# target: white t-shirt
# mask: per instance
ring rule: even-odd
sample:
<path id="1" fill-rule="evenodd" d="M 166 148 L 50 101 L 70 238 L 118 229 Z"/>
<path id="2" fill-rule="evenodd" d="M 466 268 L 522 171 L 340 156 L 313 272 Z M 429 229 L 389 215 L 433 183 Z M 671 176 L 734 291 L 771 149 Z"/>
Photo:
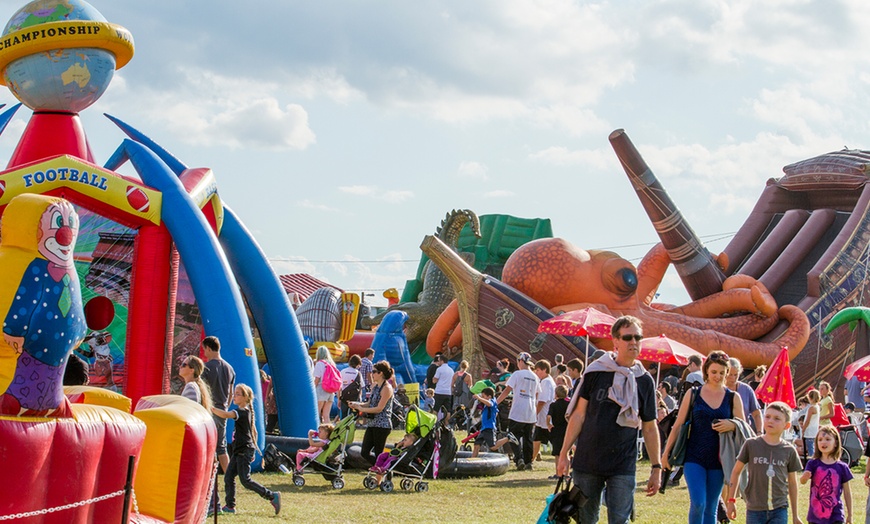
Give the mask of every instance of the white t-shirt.
<path id="1" fill-rule="evenodd" d="M 704 384 L 703 373 L 701 370 L 689 373 L 686 378 L 686 383 L 694 383 L 702 385 Z"/>
<path id="2" fill-rule="evenodd" d="M 544 405 L 537 415 L 537 421 L 536 425 L 544 429 L 548 429 L 547 418 L 550 405 L 555 399 L 555 391 L 556 385 L 554 380 L 550 375 L 541 380 L 540 383 L 540 391 L 537 397 L 536 403 L 545 402 Z"/>
<path id="3" fill-rule="evenodd" d="M 536 406 L 537 397 L 541 390 L 540 382 L 538 378 L 531 370 L 523 369 L 513 373 L 506 383 L 512 390 L 513 398 L 511 408 L 509 414 L 509 419 L 521 423 L 535 423 L 537 419 Z"/>
<path id="4" fill-rule="evenodd" d="M 444 363 L 437 368 L 434 376 L 437 381 L 434 388 L 435 394 L 448 395 L 452 395 L 452 379 L 454 372 L 447 363 Z"/>
<path id="5" fill-rule="evenodd" d="M 313 369 L 313 377 L 322 379 L 325 369 L 325 365 L 326 366 L 325 362 L 321 360 L 316 362 Z"/>
<path id="6" fill-rule="evenodd" d="M 359 368 L 355 368 L 348 366 L 341 370 L 340 375 L 342 384 L 341 389 L 343 390 L 348 385 L 355 380 L 356 380 L 356 376 L 360 374 Z M 366 387 L 365 386 L 365 379 L 361 375 L 360 379 L 362 388 Z"/>

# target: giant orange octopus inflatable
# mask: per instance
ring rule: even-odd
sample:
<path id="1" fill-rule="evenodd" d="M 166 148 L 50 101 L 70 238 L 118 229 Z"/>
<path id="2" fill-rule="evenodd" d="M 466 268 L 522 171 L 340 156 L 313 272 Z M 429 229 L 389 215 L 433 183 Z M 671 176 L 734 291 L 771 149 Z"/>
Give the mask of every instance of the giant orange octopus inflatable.
<path id="1" fill-rule="evenodd" d="M 651 302 L 670 263 L 666 250 L 660 243 L 648 253 L 637 267 L 613 252 L 580 249 L 563 239 L 550 238 L 532 241 L 518 248 L 506 262 L 503 272 L 503 282 L 515 288 L 556 313 L 591 307 L 615 316 L 632 315 L 642 319 L 646 336 L 664 334 L 705 354 L 719 349 L 738 359 L 747 367 L 770 364 L 783 346 L 788 347 L 790 357 L 794 358 L 803 348 L 809 336 L 809 322 L 802 309 L 789 305 L 778 307 L 774 298 L 760 281 L 744 275 L 735 275 L 725 280 L 722 291 L 679 307 Z M 459 319 L 453 303 L 439 319 L 427 340 L 427 348 L 456 347 L 461 344 L 461 330 L 455 329 Z M 782 320 L 788 321 L 790 327 L 774 342 L 754 341 L 770 332 Z M 604 339 L 592 339 L 598 347 L 609 349 L 611 341 Z"/>

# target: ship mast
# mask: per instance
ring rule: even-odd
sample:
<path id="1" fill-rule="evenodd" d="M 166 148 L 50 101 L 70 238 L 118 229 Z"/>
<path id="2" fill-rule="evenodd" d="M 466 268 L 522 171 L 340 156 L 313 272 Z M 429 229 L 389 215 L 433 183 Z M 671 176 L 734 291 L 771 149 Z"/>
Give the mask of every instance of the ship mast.
<path id="1" fill-rule="evenodd" d="M 619 128 L 610 134 L 609 139 L 613 148 L 632 184 L 639 198 L 679 275 L 692 299 L 697 300 L 722 290 L 722 286 L 725 276 L 719 265 L 697 236 L 623 130 Z"/>

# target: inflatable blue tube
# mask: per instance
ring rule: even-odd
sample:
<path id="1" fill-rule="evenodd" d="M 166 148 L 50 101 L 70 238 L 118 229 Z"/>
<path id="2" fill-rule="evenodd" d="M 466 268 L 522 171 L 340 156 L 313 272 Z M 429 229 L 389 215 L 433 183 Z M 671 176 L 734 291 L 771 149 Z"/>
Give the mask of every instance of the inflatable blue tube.
<path id="1" fill-rule="evenodd" d="M 265 435 L 263 401 L 258 394 L 261 389 L 257 362 L 253 350 L 254 345 L 242 298 L 226 257 L 215 235 L 205 217 L 187 193 L 179 179 L 157 155 L 143 145 L 126 138 L 106 165 L 108 169 L 114 170 L 129 159 L 145 184 L 162 192 L 162 220 L 172 236 L 186 269 L 202 316 L 205 333 L 219 338 L 223 349 L 221 356 L 235 368 L 237 384 L 242 383 L 249 385 L 255 393 L 254 409 L 260 450 L 265 446 Z M 227 433 L 231 435 L 232 421 L 228 421 Z"/>
<path id="2" fill-rule="evenodd" d="M 312 374 L 308 373 L 310 361 L 297 319 L 282 285 L 256 241 L 231 209 L 224 205 L 224 220 L 220 235 L 220 239 L 233 272 L 237 279 L 244 295 L 248 298 L 248 305 L 260 333 L 273 380 L 273 385 L 279 409 L 279 424 L 282 435 L 303 437 L 307 435 L 308 430 L 317 427 L 318 419 L 316 398 Z"/>

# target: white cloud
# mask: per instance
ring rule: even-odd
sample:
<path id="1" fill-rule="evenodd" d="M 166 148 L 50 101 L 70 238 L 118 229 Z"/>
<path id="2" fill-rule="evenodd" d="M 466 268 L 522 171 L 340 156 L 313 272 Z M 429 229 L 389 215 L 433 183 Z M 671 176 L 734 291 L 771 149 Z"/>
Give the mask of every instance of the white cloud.
<path id="1" fill-rule="evenodd" d="M 296 103 L 282 103 L 278 100 L 282 96 L 279 84 L 271 82 L 254 82 L 249 79 L 225 76 L 219 73 L 198 69 L 187 69 L 177 73 L 185 79 L 183 83 L 160 90 L 122 84 L 121 88 L 107 93 L 100 107 L 111 113 L 122 110 L 127 121 L 145 121 L 138 127 L 145 128 L 157 126 L 170 132 L 173 140 L 199 147 L 220 147 L 232 149 L 255 149 L 271 151 L 304 150 L 316 142 L 316 137 L 309 125 L 307 110 Z M 131 98 L 137 102 L 130 106 Z"/>
<path id="2" fill-rule="evenodd" d="M 383 194 L 380 198 L 388 202 L 393 203 L 398 203 L 403 202 L 410 199 L 414 197 L 414 193 L 412 191 L 404 190 L 390 190 L 383 193 Z"/>
<path id="3" fill-rule="evenodd" d="M 613 128 L 608 122 L 600 117 L 592 109 L 562 104 L 557 102 L 551 105 L 535 109 L 531 118 L 539 125 L 564 130 L 574 136 L 595 135 L 605 135 Z"/>
<path id="4" fill-rule="evenodd" d="M 515 192 L 508 190 L 495 190 L 487 192 L 482 195 L 486 198 L 505 198 L 515 196 Z"/>
<path id="5" fill-rule="evenodd" d="M 366 196 L 375 194 L 377 189 L 375 186 L 353 185 L 355 186 L 341 186 L 338 188 L 340 192 L 356 195 L 362 195 Z"/>
<path id="6" fill-rule="evenodd" d="M 315 266 L 303 257 L 288 257 L 284 258 L 270 258 L 269 262 L 276 274 L 281 275 L 299 273 L 313 274 L 315 271 Z"/>
<path id="7" fill-rule="evenodd" d="M 817 140 L 819 130 L 829 130 L 833 131 L 842 124 L 844 119 L 841 111 L 829 103 L 822 102 L 804 92 L 799 86 L 792 85 L 773 90 L 764 88 L 757 98 L 752 101 L 752 107 L 753 115 L 761 121 L 771 125 L 797 142 L 802 143 L 812 142 Z"/>
<path id="8" fill-rule="evenodd" d="M 349 194 L 360 196 L 366 196 L 377 200 L 381 200 L 393 203 L 399 203 L 411 199 L 414 195 L 413 191 L 405 190 L 392 190 L 382 191 L 376 186 L 354 185 L 352 186 L 339 186 L 339 191 Z"/>
<path id="9" fill-rule="evenodd" d="M 546 164 L 558 166 L 584 166 L 596 169 L 607 169 L 617 165 L 612 151 L 602 149 L 588 150 L 569 150 L 568 148 L 560 146 L 554 146 L 530 154 L 529 158 L 539 161 Z"/>
<path id="10" fill-rule="evenodd" d="M 326 205 L 318 202 L 314 202 L 307 199 L 303 199 L 305 200 L 297 201 L 297 206 L 307 209 L 318 211 L 336 212 L 340 212 L 340 210 Z"/>
<path id="11" fill-rule="evenodd" d="M 307 99 L 314 99 L 320 97 L 325 97 L 337 103 L 344 105 L 360 101 L 364 99 L 365 94 L 348 83 L 347 79 L 340 74 L 334 66 L 330 67 L 313 68 L 301 76 L 291 76 L 283 90 L 288 93 L 294 93 Z"/>
<path id="12" fill-rule="evenodd" d="M 488 174 L 488 167 L 483 163 L 472 161 L 464 161 L 459 164 L 458 171 L 459 176 L 466 178 L 480 179 L 480 180 L 485 181 L 489 179 Z"/>

